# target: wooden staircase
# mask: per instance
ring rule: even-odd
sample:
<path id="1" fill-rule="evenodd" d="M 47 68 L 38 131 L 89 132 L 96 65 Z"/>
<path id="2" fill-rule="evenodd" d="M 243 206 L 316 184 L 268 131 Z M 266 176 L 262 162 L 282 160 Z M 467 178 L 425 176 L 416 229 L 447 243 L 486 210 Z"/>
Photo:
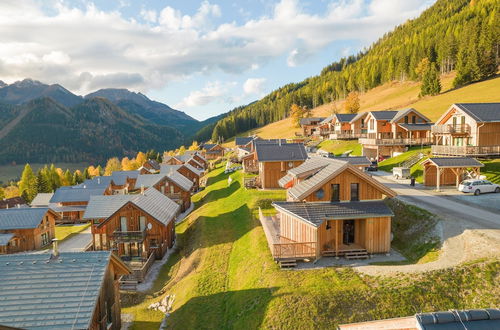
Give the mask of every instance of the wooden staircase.
<path id="1" fill-rule="evenodd" d="M 356 249 L 358 250 L 353 250 L 345 251 L 344 253 L 344 257 L 349 260 L 358 259 L 368 259 L 369 257 L 369 256 L 366 249 Z"/>
<path id="2" fill-rule="evenodd" d="M 285 268 L 293 268 L 297 266 L 297 260 L 295 259 L 282 259 L 277 261 L 282 269 Z"/>

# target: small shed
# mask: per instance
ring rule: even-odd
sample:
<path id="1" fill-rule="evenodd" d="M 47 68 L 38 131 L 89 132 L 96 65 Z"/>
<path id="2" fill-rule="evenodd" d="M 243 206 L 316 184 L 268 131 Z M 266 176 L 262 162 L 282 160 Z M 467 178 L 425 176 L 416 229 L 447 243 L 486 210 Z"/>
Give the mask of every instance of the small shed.
<path id="1" fill-rule="evenodd" d="M 473 158 L 467 157 L 431 157 L 424 161 L 422 164 L 424 168 L 424 186 L 436 186 L 436 190 L 439 190 L 441 185 L 454 185 L 458 186 L 459 184 L 467 175 L 473 177 L 478 177 L 480 173 L 480 168 L 485 165 Z"/>

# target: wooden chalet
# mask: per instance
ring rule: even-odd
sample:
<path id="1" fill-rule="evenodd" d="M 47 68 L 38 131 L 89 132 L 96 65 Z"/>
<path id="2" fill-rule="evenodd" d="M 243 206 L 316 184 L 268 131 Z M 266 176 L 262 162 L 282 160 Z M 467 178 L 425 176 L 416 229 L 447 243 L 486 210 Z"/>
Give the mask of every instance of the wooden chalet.
<path id="1" fill-rule="evenodd" d="M 354 114 L 334 114 L 330 122 L 330 131 L 329 138 L 333 140 L 345 140 L 356 139 L 361 136 L 355 134 L 351 124 L 351 120 L 357 115 Z"/>
<path id="2" fill-rule="evenodd" d="M 439 192 L 441 186 L 448 185 L 454 185 L 458 188 L 459 183 L 465 179 L 470 178 L 479 178 L 480 174 L 480 168 L 485 165 L 473 158 L 465 157 L 431 157 L 422 162 L 424 170 L 423 174 L 425 186 L 435 186 Z"/>
<path id="3" fill-rule="evenodd" d="M 97 196 L 92 196 L 83 219 L 92 220 L 93 250 L 111 250 L 130 266 L 133 271 L 132 279 L 141 282 L 155 259 L 162 259 L 168 249 L 173 247 L 175 239 L 175 220 L 180 211 L 180 206 L 154 188 L 150 188 L 141 193 L 129 195 Z"/>
<path id="4" fill-rule="evenodd" d="M 348 162 L 335 159 L 318 158 L 308 160 L 296 168 L 289 170 L 287 176 L 279 182 L 283 187 L 287 187 L 287 202 L 273 202 L 274 207 L 277 211 L 277 216 L 269 218 L 260 216 L 274 258 L 278 261 L 294 261 L 303 259 L 312 260 L 325 256 L 344 256 L 349 259 L 354 258 L 365 258 L 374 253 L 386 253 L 390 252 L 391 218 L 393 214 L 383 200 L 387 197 L 394 197 L 396 193 Z"/>
<path id="5" fill-rule="evenodd" d="M 121 329 L 121 313 L 119 283 L 120 277 L 128 274 L 132 271 L 118 258 L 111 253 L 106 251 L 86 252 L 71 252 L 57 253 L 55 250 L 53 254 L 46 253 L 17 254 L 0 256 L 0 321 L 0 329 L 104 329 L 117 330 Z"/>
<path id="6" fill-rule="evenodd" d="M 191 206 L 191 194 L 194 183 L 173 168 L 169 168 L 169 172 L 156 174 L 143 175 L 139 175 L 136 182 L 136 189 L 146 189 L 152 187 L 180 205 L 181 207 L 181 212 L 183 212 Z"/>
<path id="7" fill-rule="evenodd" d="M 492 157 L 500 157 L 500 103 L 458 103 L 451 106 L 437 121 L 432 127 L 432 134 L 434 138 L 434 143 L 432 147 L 432 155 L 451 156 Z"/>
<path id="8" fill-rule="evenodd" d="M 259 173 L 259 166 L 255 152 L 257 144 L 268 144 L 273 145 L 284 144 L 288 143 L 286 139 L 262 139 L 257 137 L 247 144 L 245 148 L 249 148 L 249 153 L 241 157 L 242 166 L 244 173 Z"/>
<path id="9" fill-rule="evenodd" d="M 317 127 L 322 121 L 326 119 L 325 117 L 310 117 L 306 118 L 301 118 L 300 121 L 300 125 L 302 129 L 302 135 L 305 136 L 309 136 L 313 135 L 318 128 Z"/>
<path id="10" fill-rule="evenodd" d="M 299 143 L 282 143 L 279 140 L 278 144 L 269 144 L 259 143 L 255 144 L 255 151 L 254 156 L 259 168 L 259 180 L 260 184 L 263 189 L 280 188 L 278 183 L 279 179 L 286 175 L 287 171 L 300 165 L 308 158 L 304 145 Z"/>
<path id="11" fill-rule="evenodd" d="M 191 158 L 193 159 L 202 166 L 203 169 L 207 169 L 209 164 L 207 160 L 207 159 L 204 158 L 200 152 L 201 151 L 195 150 L 196 151 L 187 150 L 184 155 L 188 162 Z M 186 162 L 187 161 L 183 162 L 186 163 Z"/>
<path id="12" fill-rule="evenodd" d="M 138 169 L 138 170 L 140 174 L 155 174 L 159 172 L 160 170 L 160 164 L 155 160 L 151 159 L 147 161 Z"/>
<path id="13" fill-rule="evenodd" d="M 26 207 L 22 208 L 2 209 L 0 211 L 0 254 L 7 254 L 33 250 L 38 250 L 49 245 L 55 237 L 55 222 L 58 217 L 57 214 L 48 208 L 33 208 Z"/>
<path id="14" fill-rule="evenodd" d="M 431 132 L 431 120 L 413 108 L 397 111 L 373 111 L 361 113 L 351 120 L 351 124 L 354 128 L 355 133 L 361 130 L 359 142 L 363 147 L 363 155 L 376 159 L 391 157 L 406 151 L 409 146 L 420 146 L 432 144 Z"/>
<path id="15" fill-rule="evenodd" d="M 6 209 L 23 206 L 26 206 L 26 202 L 23 197 L 14 197 L 10 198 L 0 199 L 0 209 Z"/>
<path id="16" fill-rule="evenodd" d="M 176 171 L 188 179 L 193 183 L 192 192 L 196 192 L 200 186 L 200 180 L 203 175 L 204 171 L 191 165 L 190 163 L 186 163 L 182 165 L 167 165 L 161 164 L 160 174 L 167 174 L 172 171 Z"/>
<path id="17" fill-rule="evenodd" d="M 174 156 L 164 155 L 163 159 L 162 164 L 169 165 L 181 165 L 184 163 L 180 158 L 179 160 L 178 156 Z"/>
<path id="18" fill-rule="evenodd" d="M 217 144 L 203 144 L 201 147 L 201 151 L 204 158 L 208 160 L 212 160 L 223 157 L 224 155 L 225 150 L 221 145 Z"/>

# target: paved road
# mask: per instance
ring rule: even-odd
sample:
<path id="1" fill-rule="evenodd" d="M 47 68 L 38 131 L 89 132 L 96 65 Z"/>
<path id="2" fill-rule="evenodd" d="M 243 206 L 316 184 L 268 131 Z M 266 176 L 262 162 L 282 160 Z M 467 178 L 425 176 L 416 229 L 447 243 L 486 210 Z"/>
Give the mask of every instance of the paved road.
<path id="1" fill-rule="evenodd" d="M 500 229 L 500 215 L 469 204 L 464 204 L 454 200 L 434 194 L 431 192 L 420 189 L 413 188 L 406 184 L 396 183 L 389 173 L 380 171 L 378 172 L 373 172 L 373 177 L 379 181 L 385 184 L 398 193 L 398 199 L 415 205 L 423 208 L 446 219 L 462 220 L 466 227 L 478 229 Z"/>
<path id="2" fill-rule="evenodd" d="M 59 246 L 59 252 L 79 252 L 84 251 L 87 246 L 92 240 L 91 229 L 90 227 L 85 230 L 76 234 L 60 243 Z"/>

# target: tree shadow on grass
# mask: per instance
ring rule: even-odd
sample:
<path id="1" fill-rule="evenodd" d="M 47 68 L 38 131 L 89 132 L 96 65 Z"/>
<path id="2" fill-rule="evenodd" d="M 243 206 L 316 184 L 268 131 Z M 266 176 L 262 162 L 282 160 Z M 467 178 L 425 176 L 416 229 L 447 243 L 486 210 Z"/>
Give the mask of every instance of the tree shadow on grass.
<path id="1" fill-rule="evenodd" d="M 216 183 L 220 181 L 229 176 L 229 174 L 225 173 L 223 172 L 225 171 L 221 171 L 218 175 L 210 177 L 207 180 L 206 186 L 208 187 L 208 186 Z"/>
<path id="2" fill-rule="evenodd" d="M 252 329 L 260 328 L 263 322 L 266 310 L 270 301 L 275 297 L 272 293 L 278 289 L 271 286 L 271 288 L 262 288 L 223 292 L 205 296 L 200 296 L 192 298 L 171 314 L 168 320 L 168 328 L 175 329 L 239 329 L 243 328 Z"/>

